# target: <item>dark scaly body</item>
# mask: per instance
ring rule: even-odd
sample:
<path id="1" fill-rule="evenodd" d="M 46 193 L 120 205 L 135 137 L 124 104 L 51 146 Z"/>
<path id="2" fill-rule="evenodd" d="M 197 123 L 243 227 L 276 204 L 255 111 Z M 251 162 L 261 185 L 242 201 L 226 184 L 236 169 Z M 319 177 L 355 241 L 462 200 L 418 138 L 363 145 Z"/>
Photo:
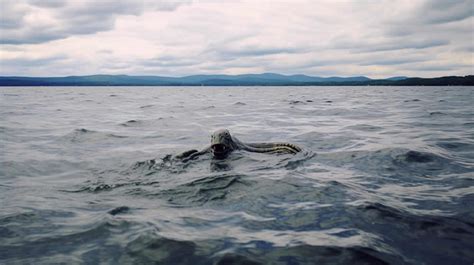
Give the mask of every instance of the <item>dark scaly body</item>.
<path id="1" fill-rule="evenodd" d="M 219 130 L 213 133 L 211 137 L 211 145 L 201 151 L 195 150 L 189 150 L 175 157 L 178 159 L 182 159 L 189 160 L 204 154 L 212 153 L 215 158 L 222 159 L 226 157 L 231 153 L 236 150 L 243 150 L 251 152 L 266 153 L 291 153 L 295 154 L 301 151 L 301 148 L 293 144 L 281 142 L 282 143 L 245 143 L 230 135 L 228 130 L 222 129 L 224 130 Z"/>

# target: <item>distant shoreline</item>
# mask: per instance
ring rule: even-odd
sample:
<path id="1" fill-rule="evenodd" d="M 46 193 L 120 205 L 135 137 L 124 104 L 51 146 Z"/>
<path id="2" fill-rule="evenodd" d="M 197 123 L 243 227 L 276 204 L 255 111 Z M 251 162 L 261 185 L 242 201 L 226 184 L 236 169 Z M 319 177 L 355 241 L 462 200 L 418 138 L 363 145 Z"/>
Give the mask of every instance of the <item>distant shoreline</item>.
<path id="1" fill-rule="evenodd" d="M 270 73 L 263 74 L 241 75 L 199 75 L 180 77 L 140 76 L 116 75 L 100 75 L 78 76 L 56 77 L 31 77 L 9 76 L 0 76 L 0 86 L 474 86 L 474 75 L 462 76 L 449 76 L 433 78 L 403 77 L 396 77 L 385 79 L 371 79 L 363 76 L 355 77 L 314 77 L 303 75 L 293 75 L 289 76 Z"/>

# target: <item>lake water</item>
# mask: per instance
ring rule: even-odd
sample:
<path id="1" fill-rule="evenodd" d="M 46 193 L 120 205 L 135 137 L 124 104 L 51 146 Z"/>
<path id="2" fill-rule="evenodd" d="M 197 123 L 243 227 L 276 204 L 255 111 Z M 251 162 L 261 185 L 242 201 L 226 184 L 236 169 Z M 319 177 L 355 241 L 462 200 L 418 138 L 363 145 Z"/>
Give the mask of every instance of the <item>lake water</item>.
<path id="1" fill-rule="evenodd" d="M 473 264 L 474 257 L 474 87 L 17 87 L 2 87 L 0 93 L 0 264 L 7 264 L 118 264 L 426 264 Z M 219 128 L 226 128 L 243 142 L 264 142 L 287 141 L 301 146 L 305 151 L 294 155 L 261 154 L 239 151 L 224 160 L 214 160 L 207 155 L 185 163 L 166 159 L 171 155 L 191 149 L 205 148 L 210 143 L 210 133 Z"/>

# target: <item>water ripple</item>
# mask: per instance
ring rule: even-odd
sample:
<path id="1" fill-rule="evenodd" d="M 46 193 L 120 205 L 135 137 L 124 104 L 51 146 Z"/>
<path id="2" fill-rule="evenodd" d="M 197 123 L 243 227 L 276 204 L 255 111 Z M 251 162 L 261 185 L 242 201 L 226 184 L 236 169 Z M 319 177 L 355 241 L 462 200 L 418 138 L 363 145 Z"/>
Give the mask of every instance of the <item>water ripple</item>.
<path id="1" fill-rule="evenodd" d="M 474 181 L 473 90 L 469 87 L 278 87 L 140 87 L 67 87 L 3 88 L 1 113 L 0 200 L 0 263 L 11 264 L 270 264 L 464 264 L 472 264 L 474 235 Z M 172 156 L 187 150 L 208 147 L 210 132 L 226 127 L 241 140 L 251 142 L 290 141 L 304 148 L 299 154 L 274 155 L 236 151 L 225 160 L 215 160 L 210 155 L 187 161 L 174 160 Z"/>

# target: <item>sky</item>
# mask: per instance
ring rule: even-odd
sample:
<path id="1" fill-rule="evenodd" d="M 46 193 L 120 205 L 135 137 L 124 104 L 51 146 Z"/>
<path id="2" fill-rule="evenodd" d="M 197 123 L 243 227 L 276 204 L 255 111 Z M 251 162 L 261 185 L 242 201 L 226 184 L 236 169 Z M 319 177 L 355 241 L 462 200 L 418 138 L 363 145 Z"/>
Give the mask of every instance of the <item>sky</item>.
<path id="1" fill-rule="evenodd" d="M 359 0 L 355 1 L 329 0 L 200 0 L 165 1 L 141 0 L 0 0 L 0 76 L 54 76 L 110 74 L 180 76 L 199 74 L 238 74 L 259 73 L 304 74 L 314 76 L 367 76 L 373 78 L 384 78 L 396 76 L 427 77 L 474 74 L 474 0 Z"/>

